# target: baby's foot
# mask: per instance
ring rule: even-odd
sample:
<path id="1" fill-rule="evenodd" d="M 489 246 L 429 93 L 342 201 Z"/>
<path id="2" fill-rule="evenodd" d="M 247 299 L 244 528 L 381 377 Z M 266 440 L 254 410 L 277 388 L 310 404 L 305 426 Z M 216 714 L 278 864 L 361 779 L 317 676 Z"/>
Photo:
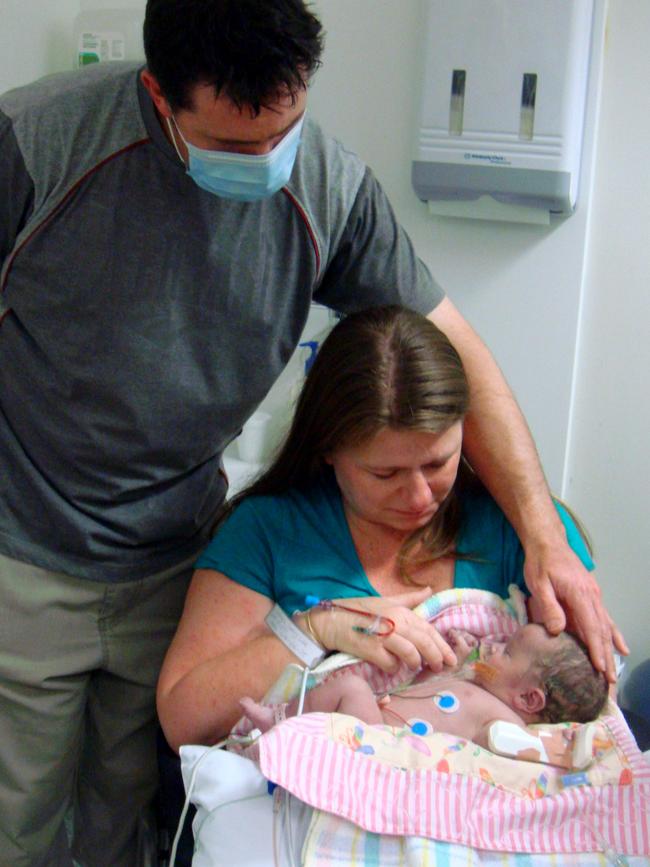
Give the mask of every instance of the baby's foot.
<path id="1" fill-rule="evenodd" d="M 272 707 L 262 705 L 249 697 L 245 697 L 238 701 L 245 715 L 251 722 L 251 723 L 263 733 L 272 728 L 275 723 L 275 713 Z"/>

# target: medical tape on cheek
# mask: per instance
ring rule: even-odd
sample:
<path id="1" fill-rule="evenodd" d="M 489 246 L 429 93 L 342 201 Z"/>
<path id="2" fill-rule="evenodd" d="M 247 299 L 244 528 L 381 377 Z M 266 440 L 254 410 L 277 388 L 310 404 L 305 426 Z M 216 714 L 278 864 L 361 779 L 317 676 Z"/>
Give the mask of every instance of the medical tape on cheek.
<path id="1" fill-rule="evenodd" d="M 477 660 L 471 666 L 477 676 L 478 676 L 485 681 L 490 682 L 494 682 L 498 676 L 498 670 L 481 660 Z"/>

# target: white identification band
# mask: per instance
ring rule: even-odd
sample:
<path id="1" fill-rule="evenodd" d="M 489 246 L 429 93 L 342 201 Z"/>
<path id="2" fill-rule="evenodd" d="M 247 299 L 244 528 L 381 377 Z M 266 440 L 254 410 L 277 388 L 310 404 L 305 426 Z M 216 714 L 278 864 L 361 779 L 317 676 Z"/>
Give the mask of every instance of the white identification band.
<path id="1" fill-rule="evenodd" d="M 305 634 L 282 609 L 277 603 L 276 603 L 265 619 L 266 624 L 269 628 L 291 652 L 301 660 L 308 668 L 312 668 L 324 659 L 326 655 L 326 651 Z"/>

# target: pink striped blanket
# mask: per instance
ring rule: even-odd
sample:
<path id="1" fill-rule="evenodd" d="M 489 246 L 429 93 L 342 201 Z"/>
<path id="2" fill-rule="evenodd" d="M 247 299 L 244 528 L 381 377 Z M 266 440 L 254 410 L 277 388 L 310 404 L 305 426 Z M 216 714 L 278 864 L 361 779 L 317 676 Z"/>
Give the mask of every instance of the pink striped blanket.
<path id="1" fill-rule="evenodd" d="M 429 768 L 402 768 L 376 760 L 333 736 L 329 717 L 340 715 L 310 714 L 283 722 L 260 739 L 260 767 L 263 774 L 311 806 L 346 819 L 372 833 L 424 837 L 493 851 L 542 853 L 603 851 L 604 847 L 629 855 L 650 855 L 650 767 L 643 759 L 620 716 L 616 712 L 602 720 L 627 760 L 619 779 L 599 785 L 581 784 L 548 795 L 539 788 L 538 778 L 555 771 L 549 768 L 537 773 L 524 769 L 531 783 L 529 793 L 518 794 L 482 777 Z M 505 764 L 530 764 L 507 759 L 498 759 Z"/>
<path id="2" fill-rule="evenodd" d="M 650 854 L 650 767 L 640 753 L 618 709 L 611 703 L 600 722 L 598 755 L 587 771 L 567 784 L 566 773 L 553 767 L 496 756 L 468 741 L 438 732 L 422 736 L 386 725 L 372 726 L 338 714 L 309 714 L 284 721 L 261 737 L 255 747 L 263 775 L 315 808 L 376 834 L 406 835 L 501 852 L 555 853 L 603 852 L 606 848 L 632 856 Z M 450 591 L 433 596 L 420 611 L 444 633 L 451 626 L 467 629 L 479 635 L 510 634 L 525 620 L 525 607 L 516 592 L 508 602 L 485 591 Z M 366 673 L 377 693 L 393 685 L 394 679 L 358 662 L 355 669 Z"/>

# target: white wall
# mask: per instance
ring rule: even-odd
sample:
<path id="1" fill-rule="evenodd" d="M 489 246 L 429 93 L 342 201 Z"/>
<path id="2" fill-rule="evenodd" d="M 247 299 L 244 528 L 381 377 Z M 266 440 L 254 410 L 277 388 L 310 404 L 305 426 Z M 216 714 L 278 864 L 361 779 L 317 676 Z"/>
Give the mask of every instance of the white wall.
<path id="1" fill-rule="evenodd" d="M 646 91 L 650 73 L 647 43 L 650 30 L 649 0 L 610 0 L 608 41 L 603 62 L 603 91 L 593 194 L 590 190 L 592 160 L 586 161 L 577 214 L 548 228 L 446 220 L 430 217 L 411 189 L 410 170 L 416 115 L 423 0 L 315 0 L 328 33 L 325 62 L 313 85 L 310 107 L 326 128 L 361 154 L 375 170 L 423 259 L 494 350 L 529 420 L 553 489 L 566 495 L 585 520 L 595 540 L 600 580 L 610 609 L 627 634 L 635 661 L 650 655 L 646 621 L 650 608 L 650 548 L 645 494 L 650 488 L 646 446 L 648 425 L 649 313 L 646 275 L 650 273 L 649 178 L 645 157 L 650 136 Z M 0 0 L 0 91 L 72 65 L 72 22 L 79 9 L 79 0 Z M 586 152 L 596 139 L 596 100 L 591 99 Z M 582 324 L 576 381 L 574 360 L 580 320 Z M 581 291 L 584 295 L 584 314 L 581 318 Z"/>
<path id="2" fill-rule="evenodd" d="M 410 170 L 415 138 L 423 28 L 424 3 L 416 0 L 407 3 L 382 0 L 319 0 L 315 3 L 328 33 L 324 66 L 316 75 L 310 108 L 327 129 L 360 153 L 377 173 L 420 254 L 455 303 L 491 347 L 508 378 L 532 428 L 550 483 L 558 494 L 562 489 L 573 379 L 575 346 L 587 226 L 589 192 L 584 183 L 576 215 L 547 227 L 435 218 L 429 215 L 425 204 L 418 200 L 411 187 Z M 590 162 L 587 158 L 584 174 L 588 181 Z M 589 146 L 594 137 L 591 127 L 587 136 Z M 593 126 L 594 104 L 588 121 Z"/>
<path id="3" fill-rule="evenodd" d="M 649 70 L 650 3 L 646 0 L 610 0 L 608 12 L 609 38 L 592 78 L 579 202 L 576 214 L 547 228 L 431 218 L 413 193 L 409 178 L 415 130 L 423 4 L 420 0 L 318 0 L 315 4 L 328 32 L 325 62 L 314 83 L 310 107 L 327 129 L 360 153 L 375 170 L 425 262 L 491 347 L 512 386 L 533 431 L 550 484 L 576 508 L 593 536 L 605 600 L 632 647 L 631 665 L 650 655 L 647 621 L 650 610 L 650 530 L 645 492 L 650 490 L 650 459 L 646 453 L 648 406 L 646 378 L 650 373 L 648 275 L 650 268 L 650 178 L 645 159 L 650 132 L 647 105 Z M 604 104 L 598 116 L 598 76 L 604 77 Z M 578 334 L 583 334 L 576 365 Z"/>
<path id="4" fill-rule="evenodd" d="M 646 0 L 610 0 L 601 108 L 585 298 L 568 476 L 567 497 L 580 513 L 593 535 L 604 597 L 612 614 L 623 629 L 632 648 L 632 663 L 650 656 L 650 264 L 650 197 L 648 83 L 650 79 L 650 3 Z"/>
<path id="5" fill-rule="evenodd" d="M 79 0 L 0 0 L 0 93 L 14 87 L 22 85 L 46 74 L 72 69 L 73 64 L 72 41 L 72 23 L 80 8 Z"/>

